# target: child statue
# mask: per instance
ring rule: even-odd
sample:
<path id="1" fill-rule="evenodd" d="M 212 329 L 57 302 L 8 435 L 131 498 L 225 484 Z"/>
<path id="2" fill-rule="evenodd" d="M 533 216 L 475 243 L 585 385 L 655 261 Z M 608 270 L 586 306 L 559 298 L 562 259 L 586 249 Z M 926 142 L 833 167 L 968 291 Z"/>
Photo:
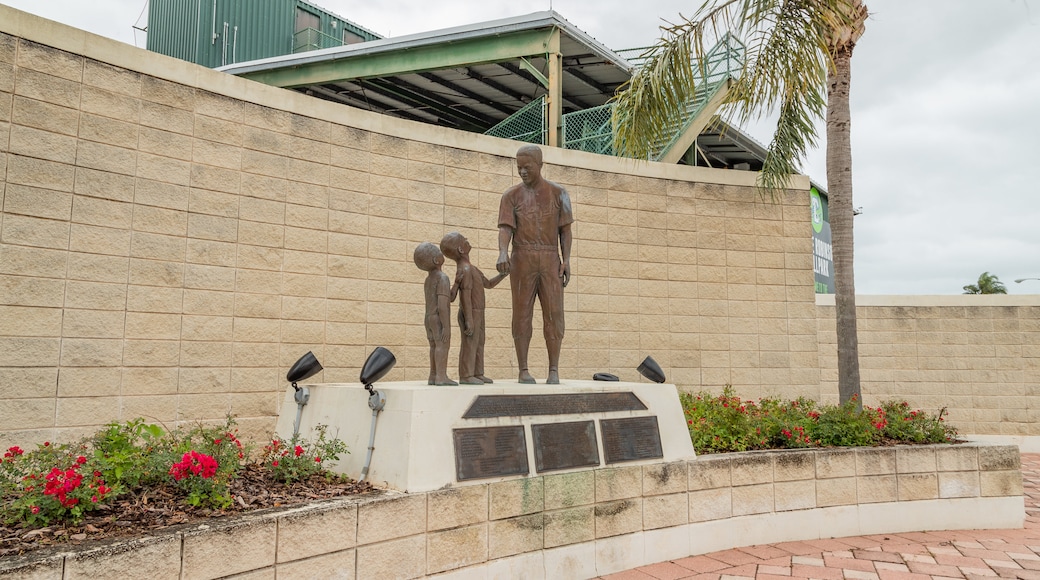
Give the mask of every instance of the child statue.
<path id="1" fill-rule="evenodd" d="M 462 334 L 459 365 L 460 383 L 465 384 L 481 384 L 494 382 L 484 375 L 485 311 L 485 289 L 491 289 L 498 285 L 509 273 L 500 274 L 489 280 L 483 274 L 477 267 L 471 264 L 469 257 L 471 246 L 468 240 L 458 232 L 452 232 L 444 236 L 440 244 L 442 254 L 457 262 L 455 283 L 451 290 L 451 301 L 458 295 L 460 303 L 458 319 Z"/>
<path id="2" fill-rule="evenodd" d="M 440 269 L 444 262 L 444 256 L 437 246 L 429 242 L 423 242 L 416 247 L 413 257 L 416 266 L 429 273 L 424 284 L 424 291 L 426 308 L 424 321 L 427 337 L 430 347 L 430 372 L 428 384 L 445 386 L 458 384 L 447 376 L 446 370 L 448 353 L 450 346 L 450 285 L 448 276 Z"/>

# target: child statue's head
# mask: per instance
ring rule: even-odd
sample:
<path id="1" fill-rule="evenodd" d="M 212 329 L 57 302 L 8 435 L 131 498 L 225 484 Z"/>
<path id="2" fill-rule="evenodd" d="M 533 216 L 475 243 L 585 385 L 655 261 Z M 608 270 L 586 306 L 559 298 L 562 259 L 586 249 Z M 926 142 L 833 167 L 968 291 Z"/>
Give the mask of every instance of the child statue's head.
<path id="1" fill-rule="evenodd" d="M 431 242 L 423 242 L 416 247 L 413 256 L 414 261 L 418 268 L 428 272 L 437 269 L 444 261 L 444 256 L 439 248 Z"/>
<path id="2" fill-rule="evenodd" d="M 443 237 L 440 243 L 440 249 L 447 258 L 457 261 L 464 256 L 468 256 L 471 246 L 466 237 L 458 232 L 450 232 Z"/>

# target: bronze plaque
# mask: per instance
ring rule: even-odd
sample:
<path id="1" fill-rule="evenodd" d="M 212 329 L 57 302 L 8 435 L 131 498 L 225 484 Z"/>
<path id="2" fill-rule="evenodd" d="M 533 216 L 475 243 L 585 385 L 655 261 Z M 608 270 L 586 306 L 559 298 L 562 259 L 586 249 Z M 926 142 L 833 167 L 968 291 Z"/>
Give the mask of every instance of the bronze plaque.
<path id="1" fill-rule="evenodd" d="M 514 475 L 527 475 L 529 471 L 524 426 L 511 426 L 453 429 L 456 468 L 458 481 Z"/>
<path id="2" fill-rule="evenodd" d="M 532 432 L 537 473 L 579 467 L 599 466 L 600 462 L 594 421 L 586 421 L 532 425 Z"/>
<path id="3" fill-rule="evenodd" d="M 648 409 L 633 392 L 611 392 L 609 393 L 586 393 L 527 395 L 479 395 L 463 415 L 465 419 L 482 418 L 570 414 L 600 413 L 616 411 L 639 411 Z"/>
<path id="4" fill-rule="evenodd" d="M 647 459 L 658 459 L 663 458 L 662 445 L 656 416 L 646 416 L 615 419 L 604 419 L 599 422 L 602 433 L 605 461 L 608 464 Z"/>

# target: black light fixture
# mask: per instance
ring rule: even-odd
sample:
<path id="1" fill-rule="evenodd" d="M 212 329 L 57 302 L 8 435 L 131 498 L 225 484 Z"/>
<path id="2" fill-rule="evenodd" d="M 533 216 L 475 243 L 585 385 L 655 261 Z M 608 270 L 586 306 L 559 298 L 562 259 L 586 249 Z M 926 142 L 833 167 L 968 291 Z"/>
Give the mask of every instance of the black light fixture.
<path id="1" fill-rule="evenodd" d="M 651 356 L 647 356 L 637 368 L 638 372 L 647 379 L 657 383 L 664 383 L 666 379 L 664 374 L 661 368 Z"/>
<path id="2" fill-rule="evenodd" d="M 324 369 L 311 351 L 309 351 L 297 360 L 290 369 L 286 375 L 286 379 L 295 390 L 294 399 L 298 406 L 293 434 L 298 436 L 303 407 L 309 402 L 309 390 L 305 387 L 299 387 L 297 383 L 313 376 Z"/>
<path id="3" fill-rule="evenodd" d="M 366 458 L 359 481 L 364 481 L 368 475 L 374 448 L 376 422 L 378 414 L 386 405 L 386 397 L 382 392 L 374 389 L 373 384 L 387 374 L 396 365 L 396 357 L 386 348 L 379 346 L 367 357 L 360 374 L 360 381 L 369 393 L 368 405 L 372 410 L 372 418 L 369 444 Z"/>
<path id="4" fill-rule="evenodd" d="M 609 373 L 600 372 L 593 375 L 593 381 L 610 381 L 614 382 L 619 381 L 619 377 L 613 374 Z"/>

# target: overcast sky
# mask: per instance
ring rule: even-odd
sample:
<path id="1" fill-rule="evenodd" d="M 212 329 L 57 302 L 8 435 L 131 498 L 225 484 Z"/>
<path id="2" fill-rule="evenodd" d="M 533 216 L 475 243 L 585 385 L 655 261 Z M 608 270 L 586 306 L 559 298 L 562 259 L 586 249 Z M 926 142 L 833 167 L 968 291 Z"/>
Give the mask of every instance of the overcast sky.
<path id="1" fill-rule="evenodd" d="M 1040 277 L 1040 190 L 1036 176 L 1040 158 L 1040 3 L 1035 0 L 865 0 L 871 13 L 867 29 L 854 54 L 852 96 L 854 205 L 863 208 L 855 223 L 856 285 L 859 294 L 957 294 L 986 270 L 998 276 L 1011 293 L 1040 293 L 1040 281 L 1012 282 L 1015 278 Z M 545 0 L 527 3 L 498 0 L 381 0 L 374 2 L 322 0 L 315 3 L 384 36 L 396 36 L 551 9 L 613 49 L 646 46 L 658 37 L 659 24 L 699 7 L 700 0 L 650 0 L 645 3 L 626 0 Z M 0 0 L 5 4 L 143 48 L 145 36 L 131 26 L 146 26 L 146 0 Z M 820 147 L 808 160 L 804 169 L 817 183 L 826 184 L 822 129 Z M 764 125 L 747 128 L 760 142 L 769 143 L 769 127 Z"/>

